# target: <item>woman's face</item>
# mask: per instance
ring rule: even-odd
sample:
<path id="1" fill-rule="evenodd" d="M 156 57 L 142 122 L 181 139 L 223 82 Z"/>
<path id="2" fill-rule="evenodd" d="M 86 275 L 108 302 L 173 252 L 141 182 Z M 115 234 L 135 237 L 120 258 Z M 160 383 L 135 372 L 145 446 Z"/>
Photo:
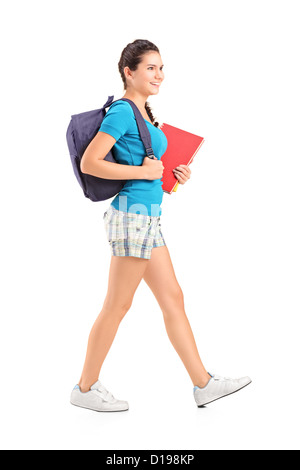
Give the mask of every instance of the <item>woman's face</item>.
<path id="1" fill-rule="evenodd" d="M 142 62 L 138 66 L 137 71 L 132 71 L 127 67 L 123 68 L 125 73 L 127 81 L 127 90 L 133 88 L 144 95 L 153 95 L 158 94 L 160 86 L 164 78 L 163 65 L 160 54 L 156 52 L 151 52 L 144 55 Z"/>

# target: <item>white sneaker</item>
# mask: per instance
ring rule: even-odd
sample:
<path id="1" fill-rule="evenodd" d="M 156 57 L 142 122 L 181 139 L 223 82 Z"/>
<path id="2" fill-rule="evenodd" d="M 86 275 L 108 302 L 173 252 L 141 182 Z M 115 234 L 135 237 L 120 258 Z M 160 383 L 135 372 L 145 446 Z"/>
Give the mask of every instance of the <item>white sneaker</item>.
<path id="1" fill-rule="evenodd" d="M 212 377 L 208 383 L 205 387 L 201 388 L 197 386 L 194 387 L 194 397 L 197 405 L 200 407 L 219 399 L 234 393 L 249 385 L 252 381 L 249 377 L 245 377 L 238 379 L 233 379 L 216 375 L 212 375 Z"/>
<path id="2" fill-rule="evenodd" d="M 72 405 L 100 412 L 101 411 L 124 411 L 129 409 L 129 405 L 127 401 L 118 400 L 102 385 L 100 381 L 97 381 L 90 389 L 90 391 L 83 393 L 78 385 L 75 386 L 72 392 L 70 401 Z"/>

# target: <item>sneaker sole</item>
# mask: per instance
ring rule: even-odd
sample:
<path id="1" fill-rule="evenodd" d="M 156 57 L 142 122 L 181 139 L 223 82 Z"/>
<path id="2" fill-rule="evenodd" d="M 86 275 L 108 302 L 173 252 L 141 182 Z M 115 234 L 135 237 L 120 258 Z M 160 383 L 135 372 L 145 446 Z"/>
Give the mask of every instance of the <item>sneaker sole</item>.
<path id="1" fill-rule="evenodd" d="M 108 413 L 115 412 L 119 412 L 128 411 L 129 409 L 129 407 L 125 409 L 115 410 L 103 410 L 95 409 L 90 407 L 79 405 L 71 402 L 70 401 L 71 405 L 81 408 L 86 409 L 97 412 L 110 412 Z"/>
<path id="2" fill-rule="evenodd" d="M 200 408 L 216 401 L 227 396 L 229 396 L 243 389 L 252 383 L 252 381 L 242 387 L 236 390 L 235 391 L 225 395 L 222 395 L 222 396 L 210 401 L 205 403 L 201 405 L 197 405 L 198 407 L 199 408 Z"/>

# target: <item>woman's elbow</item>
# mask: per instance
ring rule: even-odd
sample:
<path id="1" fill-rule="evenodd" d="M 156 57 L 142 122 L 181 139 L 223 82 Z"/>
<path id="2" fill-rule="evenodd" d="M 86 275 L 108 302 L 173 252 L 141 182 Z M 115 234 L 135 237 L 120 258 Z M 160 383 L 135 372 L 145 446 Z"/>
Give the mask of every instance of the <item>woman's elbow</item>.
<path id="1" fill-rule="evenodd" d="M 90 157 L 86 159 L 82 158 L 81 160 L 80 167 L 82 173 L 97 177 L 102 178 L 102 169 L 101 160 L 98 158 L 92 158 Z"/>
<path id="2" fill-rule="evenodd" d="M 84 156 L 83 156 L 80 163 L 80 169 L 82 173 L 87 174 L 91 174 L 91 159 L 89 158 L 84 158 Z"/>
<path id="3" fill-rule="evenodd" d="M 80 164 L 80 169 L 83 174 L 88 174 L 87 166 L 85 161 L 84 161 L 82 157 Z"/>

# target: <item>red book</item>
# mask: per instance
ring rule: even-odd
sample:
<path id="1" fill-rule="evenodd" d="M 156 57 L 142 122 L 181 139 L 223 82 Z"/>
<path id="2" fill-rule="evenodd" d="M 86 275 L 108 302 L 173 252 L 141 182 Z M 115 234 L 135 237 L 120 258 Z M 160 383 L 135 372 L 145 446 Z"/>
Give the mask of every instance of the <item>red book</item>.
<path id="1" fill-rule="evenodd" d="M 194 157 L 200 148 L 204 141 L 204 138 L 175 127 L 165 123 L 164 123 L 159 127 L 164 133 L 168 141 L 168 146 L 166 151 L 161 158 L 164 168 L 162 180 L 163 184 L 162 187 L 163 191 L 170 194 L 177 189 L 176 187 L 179 183 L 173 172 L 174 169 L 181 164 L 190 165 Z"/>

